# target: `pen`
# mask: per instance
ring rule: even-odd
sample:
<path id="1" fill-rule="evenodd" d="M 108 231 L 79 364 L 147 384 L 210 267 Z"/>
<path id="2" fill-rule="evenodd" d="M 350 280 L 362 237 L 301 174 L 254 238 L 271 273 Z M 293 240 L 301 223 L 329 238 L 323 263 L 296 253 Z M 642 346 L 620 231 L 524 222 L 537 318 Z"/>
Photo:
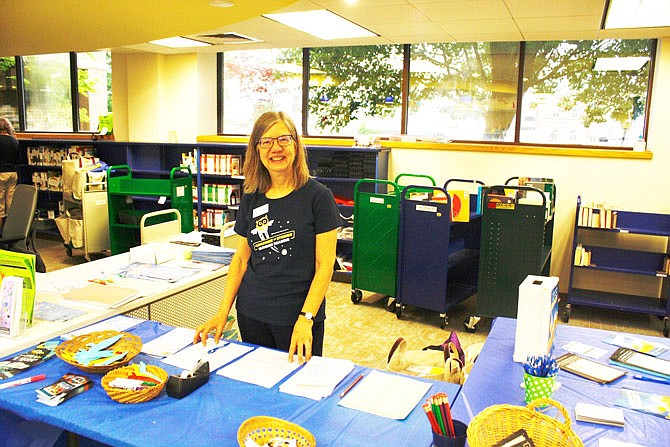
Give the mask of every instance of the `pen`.
<path id="1" fill-rule="evenodd" d="M 47 377 L 45 374 L 38 375 L 5 383 L 0 385 L 0 389 L 4 389 L 25 384 L 31 383 L 43 380 Z"/>
<path id="2" fill-rule="evenodd" d="M 363 374 L 361 374 L 340 394 L 340 398 L 342 398 L 363 378 Z"/>
<path id="3" fill-rule="evenodd" d="M 632 378 L 643 381 L 646 381 L 659 383 L 670 384 L 670 380 L 659 378 L 635 374 Z"/>
<path id="4" fill-rule="evenodd" d="M 228 345 L 228 342 L 223 342 L 223 344 L 216 346 L 212 348 L 207 351 L 207 354 L 212 354 L 218 350 Z"/>

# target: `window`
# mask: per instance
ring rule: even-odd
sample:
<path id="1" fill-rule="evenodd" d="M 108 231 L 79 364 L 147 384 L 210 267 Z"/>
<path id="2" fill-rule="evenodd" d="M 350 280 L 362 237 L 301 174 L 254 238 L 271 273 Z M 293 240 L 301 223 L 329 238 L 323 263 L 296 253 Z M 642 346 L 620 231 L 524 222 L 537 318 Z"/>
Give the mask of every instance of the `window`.
<path id="1" fill-rule="evenodd" d="M 310 64 L 308 128 L 310 135 L 352 136 L 378 134 L 399 134 L 401 130 L 401 89 L 403 54 L 401 45 L 378 46 L 328 47 L 309 49 Z"/>
<path id="2" fill-rule="evenodd" d="M 407 134 L 445 140 L 490 141 L 631 148 L 635 141 L 644 138 L 650 74 L 655 48 L 654 40 L 616 40 L 545 42 L 482 42 L 311 48 L 304 51 L 300 49 L 264 50 L 225 53 L 224 86 L 224 132 L 248 134 L 255 118 L 264 110 L 289 110 L 298 126 L 304 119 L 307 123 L 306 135 L 355 136 L 370 134 L 400 134 L 405 113 Z M 633 69 L 596 69 L 596 62 L 602 58 L 629 58 L 643 61 L 642 65 Z M 303 54 L 308 54 L 310 68 L 307 92 L 300 89 Z M 402 92 L 403 67 L 409 72 L 408 92 Z M 301 110 L 301 96 L 305 94 L 308 110 Z M 403 60 L 409 60 L 408 67 L 403 66 Z"/>
<path id="3" fill-rule="evenodd" d="M 110 53 L 106 52 L 77 53 L 79 120 L 79 131 L 98 131 L 99 117 L 111 111 L 111 70 Z"/>
<path id="4" fill-rule="evenodd" d="M 536 143 L 575 144 L 614 147 L 632 147 L 634 142 L 644 137 L 645 113 L 649 84 L 649 69 L 653 43 L 649 40 L 596 40 L 590 41 L 526 42 L 521 120 L 526 123 L 528 116 L 538 116 L 537 126 L 522 128 L 519 137 L 520 142 Z M 614 70 L 599 70 L 596 66 L 598 58 L 641 58 L 642 68 Z"/>
<path id="5" fill-rule="evenodd" d="M 302 95 L 302 64 L 301 51 L 296 49 L 278 50 L 232 51 L 224 53 L 223 84 L 223 131 L 229 134 L 250 134 L 255 119 L 266 111 L 283 111 L 290 115 L 301 133 Z"/>
<path id="6" fill-rule="evenodd" d="M 69 132 L 73 131 L 72 116 L 72 106 L 70 74 L 70 58 L 68 53 L 47 55 L 27 56 L 23 58 L 24 62 L 23 82 L 25 95 L 26 111 L 26 130 L 33 130 Z"/>
<path id="7" fill-rule="evenodd" d="M 517 87 L 519 56 L 519 44 L 507 42 L 442 43 L 418 44 L 411 46 L 408 117 L 407 134 L 416 135 L 448 140 L 487 140 L 514 141 L 514 122 L 517 104 Z"/>
<path id="8" fill-rule="evenodd" d="M 0 116 L 9 119 L 15 129 L 19 128 L 17 85 L 16 69 L 15 64 L 15 58 L 11 57 L 2 57 L 0 61 Z"/>

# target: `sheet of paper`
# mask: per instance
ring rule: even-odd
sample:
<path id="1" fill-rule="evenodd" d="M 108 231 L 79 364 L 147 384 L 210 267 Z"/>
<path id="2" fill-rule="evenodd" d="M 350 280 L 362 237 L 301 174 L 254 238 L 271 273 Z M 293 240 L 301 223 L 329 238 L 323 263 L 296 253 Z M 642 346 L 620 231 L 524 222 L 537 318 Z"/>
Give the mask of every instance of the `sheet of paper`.
<path id="1" fill-rule="evenodd" d="M 607 350 L 588 345 L 577 341 L 572 341 L 562 346 L 566 351 L 592 358 L 597 359 L 603 356 L 607 353 Z"/>
<path id="2" fill-rule="evenodd" d="M 418 404 L 430 388 L 431 384 L 411 378 L 393 374 L 385 373 L 373 370 L 365 377 L 348 393 L 339 401 L 339 405 L 388 418 L 400 420 L 405 419 Z"/>
<path id="3" fill-rule="evenodd" d="M 305 366 L 293 375 L 278 388 L 280 392 L 306 397 L 314 400 L 318 400 L 331 395 L 335 387 L 353 370 L 354 366 L 353 362 L 349 360 L 338 359 L 319 357 L 312 357 L 305 365 Z"/>
<path id="4" fill-rule="evenodd" d="M 222 368 L 216 373 L 218 374 L 233 379 L 258 385 L 269 389 L 281 380 L 300 366 L 297 361 L 289 362 L 287 353 L 266 348 L 258 347 L 253 351 L 236 361 Z"/>
<path id="5" fill-rule="evenodd" d="M 129 317 L 123 315 L 119 315 L 109 319 L 87 326 L 60 336 L 64 339 L 71 339 L 77 336 L 91 333 L 92 332 L 96 332 L 110 330 L 123 331 L 140 323 L 146 320 Z"/>
<path id="6" fill-rule="evenodd" d="M 614 334 L 602 340 L 605 342 L 616 346 L 629 348 L 629 349 L 656 357 L 666 352 L 670 349 L 667 345 L 623 334 Z"/>
<path id="7" fill-rule="evenodd" d="M 34 317 L 41 320 L 50 321 L 67 321 L 77 317 L 86 313 L 85 311 L 71 308 L 54 303 L 44 301 L 35 303 Z"/>
<path id="8" fill-rule="evenodd" d="M 146 354 L 158 357 L 165 357 L 173 354 L 191 344 L 195 333 L 195 329 L 176 327 L 168 332 L 148 342 L 143 344 L 141 351 Z"/>
<path id="9" fill-rule="evenodd" d="M 208 339 L 206 346 L 203 347 L 201 343 L 195 345 L 191 345 L 163 359 L 162 362 L 187 370 L 192 370 L 200 359 L 208 359 L 210 371 L 213 371 L 245 354 L 254 348 L 222 340 L 216 345 L 212 339 Z"/>

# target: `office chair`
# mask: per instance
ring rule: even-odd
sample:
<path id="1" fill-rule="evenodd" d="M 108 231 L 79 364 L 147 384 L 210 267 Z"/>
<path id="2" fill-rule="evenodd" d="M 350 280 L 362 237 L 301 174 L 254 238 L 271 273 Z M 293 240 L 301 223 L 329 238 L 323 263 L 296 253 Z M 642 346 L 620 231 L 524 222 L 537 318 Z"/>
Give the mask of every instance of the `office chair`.
<path id="1" fill-rule="evenodd" d="M 19 184 L 16 188 L 11 205 L 6 216 L 0 239 L 0 248 L 10 251 L 29 254 L 34 254 L 36 257 L 36 271 L 42 273 L 46 272 L 46 268 L 34 244 L 34 224 L 39 212 L 36 208 L 37 204 L 38 192 L 37 188 L 31 185 Z"/>

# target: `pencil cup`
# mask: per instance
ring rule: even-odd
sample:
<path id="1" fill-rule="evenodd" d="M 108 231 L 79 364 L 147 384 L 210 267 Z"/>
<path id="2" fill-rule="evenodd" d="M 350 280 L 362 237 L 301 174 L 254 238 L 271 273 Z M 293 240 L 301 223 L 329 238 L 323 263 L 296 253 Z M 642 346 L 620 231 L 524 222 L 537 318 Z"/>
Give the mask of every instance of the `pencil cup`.
<path id="1" fill-rule="evenodd" d="M 552 398 L 556 376 L 538 377 L 524 372 L 525 402 L 527 404 L 539 398 Z"/>
<path id="2" fill-rule="evenodd" d="M 455 437 L 449 437 L 433 432 L 433 447 L 465 447 L 467 438 L 467 425 L 461 421 L 453 420 L 455 435 Z"/>

